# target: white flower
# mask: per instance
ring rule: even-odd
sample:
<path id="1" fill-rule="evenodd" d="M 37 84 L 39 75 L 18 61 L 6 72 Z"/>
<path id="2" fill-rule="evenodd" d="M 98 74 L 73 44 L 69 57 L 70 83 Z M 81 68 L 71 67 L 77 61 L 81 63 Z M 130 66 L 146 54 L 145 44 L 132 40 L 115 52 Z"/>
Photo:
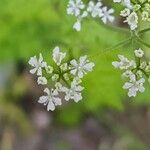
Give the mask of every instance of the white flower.
<path id="1" fill-rule="evenodd" d="M 140 70 L 139 70 L 136 72 L 136 76 L 142 78 L 143 76 L 143 72 Z"/>
<path id="2" fill-rule="evenodd" d="M 114 1 L 112 2 L 119 3 L 123 1 L 124 4 L 127 8 L 132 9 L 132 5 L 130 0 L 112 0 Z"/>
<path id="3" fill-rule="evenodd" d="M 101 5 L 102 7 L 102 3 L 100 1 L 95 4 L 94 3 L 93 1 L 90 1 L 88 5 L 87 10 L 87 11 L 92 13 L 91 14 L 92 17 L 101 16 L 102 12 Z"/>
<path id="4" fill-rule="evenodd" d="M 107 21 L 113 22 L 115 18 L 113 18 L 115 17 L 111 15 L 114 13 L 114 9 L 109 9 L 108 11 L 108 8 L 106 6 L 102 8 L 102 15 L 99 17 L 103 17 L 101 18 L 104 23 L 105 23 L 106 25 Z"/>
<path id="5" fill-rule="evenodd" d="M 144 61 L 140 63 L 140 67 L 141 69 L 145 69 L 146 65 L 147 67 L 147 63 L 148 62 Z"/>
<path id="6" fill-rule="evenodd" d="M 125 70 L 132 67 L 135 68 L 136 64 L 133 60 L 129 61 L 127 58 L 122 55 L 118 55 L 118 57 L 120 60 L 120 62 L 116 61 L 112 62 L 112 65 L 116 68 L 120 68 L 121 70 Z"/>
<path id="7" fill-rule="evenodd" d="M 67 14 L 69 15 L 73 15 L 77 16 L 80 15 L 80 10 L 84 9 L 85 5 L 83 4 L 82 0 L 70 0 L 67 8 Z"/>
<path id="8" fill-rule="evenodd" d="M 73 28 L 74 29 L 79 32 L 81 29 L 81 22 L 83 18 L 87 17 L 88 14 L 85 10 L 82 15 L 79 15 L 76 22 L 74 23 Z"/>
<path id="9" fill-rule="evenodd" d="M 47 105 L 47 111 L 52 110 L 50 111 L 54 111 L 55 110 L 55 106 L 63 104 L 61 103 L 61 99 L 57 97 L 58 95 L 58 94 L 57 90 L 52 90 L 54 89 L 49 90 L 47 87 L 44 91 L 47 95 L 45 96 L 41 96 L 38 101 L 38 102 L 42 104 Z"/>
<path id="10" fill-rule="evenodd" d="M 140 4 L 136 4 L 133 6 L 133 10 L 136 11 L 140 10 L 141 6 Z"/>
<path id="11" fill-rule="evenodd" d="M 70 78 L 68 73 L 66 73 L 63 75 L 64 79 L 68 81 Z"/>
<path id="12" fill-rule="evenodd" d="M 56 82 L 55 86 L 57 91 L 60 92 L 62 91 L 62 87 L 63 87 L 61 83 L 60 82 Z"/>
<path id="13" fill-rule="evenodd" d="M 74 23 L 73 28 L 74 29 L 79 32 L 80 30 L 81 32 L 81 22 L 78 20 Z"/>
<path id="14" fill-rule="evenodd" d="M 52 66 L 46 66 L 45 68 L 47 73 L 50 74 L 52 74 L 54 69 L 53 68 Z"/>
<path id="15" fill-rule="evenodd" d="M 141 15 L 143 21 L 147 21 L 149 18 L 149 12 L 147 11 L 143 11 Z"/>
<path id="16" fill-rule="evenodd" d="M 132 9 L 132 5 L 130 0 L 124 0 L 124 3 L 127 8 Z"/>
<path id="17" fill-rule="evenodd" d="M 66 71 L 68 69 L 68 65 L 69 64 L 65 63 L 61 65 L 60 68 L 62 71 Z"/>
<path id="18" fill-rule="evenodd" d="M 80 78 L 82 78 L 84 74 L 86 74 L 88 72 L 92 71 L 94 66 L 95 66 L 94 63 L 89 62 L 89 59 L 88 61 L 87 56 L 82 56 L 81 58 L 80 56 L 79 63 L 74 59 L 70 61 L 71 66 L 70 69 L 71 69 L 70 73 L 74 75 L 76 75 Z"/>
<path id="19" fill-rule="evenodd" d="M 38 77 L 38 82 L 37 80 L 38 84 L 45 85 L 47 84 L 47 79 L 46 78 L 41 76 L 42 77 Z"/>
<path id="20" fill-rule="evenodd" d="M 138 91 L 142 93 L 146 90 L 145 89 L 143 85 L 145 83 L 145 79 L 143 78 L 141 78 L 141 79 L 137 81 L 136 78 L 135 74 L 134 76 L 133 74 L 130 78 L 130 82 L 126 82 L 123 87 L 123 89 L 129 89 L 128 96 L 131 97 L 135 97 L 136 96 Z"/>
<path id="21" fill-rule="evenodd" d="M 129 70 L 127 70 L 121 75 L 124 77 L 130 78 L 133 74 L 133 72 Z"/>
<path id="22" fill-rule="evenodd" d="M 74 82 L 71 83 L 71 88 L 69 89 L 65 87 L 62 88 L 62 91 L 65 92 L 66 96 L 65 94 L 65 100 L 68 101 L 71 99 L 75 101 L 76 102 L 80 101 L 82 98 L 81 92 L 84 88 L 82 86 L 78 85 Z"/>
<path id="23" fill-rule="evenodd" d="M 125 6 L 126 6 L 130 9 L 132 9 L 132 4 L 130 0 L 124 0 L 124 2 Z"/>
<path id="24" fill-rule="evenodd" d="M 134 12 L 132 12 L 127 18 L 124 22 L 127 22 L 130 27 L 131 30 L 135 30 L 137 28 L 138 22 L 138 17 L 136 13 Z"/>
<path id="25" fill-rule="evenodd" d="M 136 57 L 141 58 L 144 56 L 144 51 L 143 50 L 139 48 L 139 49 L 134 51 Z"/>
<path id="26" fill-rule="evenodd" d="M 56 82 L 54 81 L 57 81 L 59 78 L 59 74 L 55 74 L 51 77 L 52 81 Z"/>
<path id="27" fill-rule="evenodd" d="M 53 59 L 56 64 L 54 64 L 54 68 L 45 62 L 44 63 L 42 55 L 41 53 L 38 60 L 35 56 L 31 58 L 30 57 L 29 64 L 34 67 L 30 72 L 34 74 L 35 73 L 37 72 L 37 81 L 38 85 L 44 85 L 48 84 L 48 79 L 52 79 L 50 80 L 54 82 L 51 86 L 54 88 L 49 89 L 47 88 L 43 91 L 47 94 L 45 96 L 45 94 L 39 98 L 38 102 L 42 104 L 47 105 L 47 109 L 49 112 L 49 110 L 53 111 L 57 105 L 61 105 L 62 104 L 60 96 L 64 98 L 67 102 L 71 99 L 75 101 L 76 102 L 80 101 L 82 98 L 82 93 L 83 87 L 79 85 L 82 81 L 80 78 L 82 78 L 85 73 L 92 71 L 94 65 L 95 64 L 88 61 L 87 56 L 80 57 L 79 62 L 74 59 L 68 62 L 69 61 L 63 62 L 64 57 L 65 59 L 66 53 L 61 53 L 59 47 L 55 47 L 52 54 Z M 87 14 L 87 12 L 84 12 L 81 16 L 81 18 L 85 17 Z M 63 87 L 62 83 L 67 85 L 67 87 Z M 46 75 L 45 76 L 43 75 L 42 77 L 42 73 Z M 44 72 L 42 72 L 42 69 L 44 69 Z"/>
<path id="28" fill-rule="evenodd" d="M 28 63 L 33 67 L 35 67 L 29 71 L 31 72 L 29 73 L 34 74 L 37 72 L 38 77 L 39 76 L 42 76 L 42 68 L 45 68 L 47 66 L 46 62 L 43 61 L 43 58 L 41 53 L 40 53 L 38 61 L 36 57 L 36 56 L 30 58 L 29 62 Z"/>
<path id="29" fill-rule="evenodd" d="M 82 82 L 81 78 L 77 77 L 76 76 L 73 80 L 73 83 L 78 84 L 82 83 Z"/>
<path id="30" fill-rule="evenodd" d="M 53 51 L 53 59 L 55 63 L 59 66 L 64 58 L 65 58 L 66 54 L 67 53 L 64 53 L 60 52 L 60 51 L 59 47 L 55 47 Z"/>
<path id="31" fill-rule="evenodd" d="M 126 17 L 130 15 L 130 9 L 126 8 L 125 9 L 121 11 L 120 15 L 124 17 Z"/>

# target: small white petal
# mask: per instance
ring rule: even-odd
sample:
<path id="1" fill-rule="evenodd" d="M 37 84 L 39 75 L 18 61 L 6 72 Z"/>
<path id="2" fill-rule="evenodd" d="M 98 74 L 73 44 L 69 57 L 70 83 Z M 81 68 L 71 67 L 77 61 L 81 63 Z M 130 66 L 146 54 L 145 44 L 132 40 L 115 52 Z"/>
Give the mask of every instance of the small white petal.
<path id="1" fill-rule="evenodd" d="M 39 62 L 42 63 L 43 59 L 43 57 L 41 53 L 40 52 L 39 58 Z"/>
<path id="2" fill-rule="evenodd" d="M 49 101 L 47 107 L 47 111 L 52 110 L 50 111 L 54 111 L 55 110 L 55 106 L 53 102 L 51 101 Z"/>
<path id="3" fill-rule="evenodd" d="M 94 66 L 96 65 L 93 63 L 89 63 L 84 65 L 84 69 L 88 71 L 92 71 Z"/>
<path id="4" fill-rule="evenodd" d="M 128 82 L 124 84 L 123 89 L 128 89 L 132 87 L 133 85 L 134 84 Z"/>
<path id="5" fill-rule="evenodd" d="M 39 103 L 43 104 L 47 102 L 47 96 L 41 96 L 38 101 L 38 103 Z"/>
<path id="6" fill-rule="evenodd" d="M 74 59 L 70 61 L 70 64 L 74 66 L 78 66 L 77 61 Z"/>
<path id="7" fill-rule="evenodd" d="M 32 69 L 30 71 L 31 74 L 35 74 L 37 70 L 36 68 Z"/>
<path id="8" fill-rule="evenodd" d="M 79 70 L 78 72 L 78 76 L 79 78 L 83 78 L 83 74 L 84 76 L 83 72 Z"/>
<path id="9" fill-rule="evenodd" d="M 76 75 L 77 71 L 77 69 L 74 69 L 69 72 L 73 75 Z"/>
<path id="10" fill-rule="evenodd" d="M 112 62 L 112 64 L 115 68 L 119 68 L 120 67 L 120 63 L 116 61 Z"/>
<path id="11" fill-rule="evenodd" d="M 61 99 L 59 98 L 55 98 L 54 100 L 55 106 L 62 105 Z"/>
<path id="12" fill-rule="evenodd" d="M 73 29 L 74 29 L 79 32 L 80 30 L 81 32 L 81 23 L 82 22 L 78 21 L 74 23 L 76 24 L 73 25 Z"/>
<path id="13" fill-rule="evenodd" d="M 47 84 L 47 79 L 44 77 L 38 77 L 38 82 L 37 80 L 38 84 L 44 85 Z"/>
<path id="14" fill-rule="evenodd" d="M 45 88 L 44 91 L 47 95 L 50 95 L 50 90 L 47 88 Z"/>
<path id="15" fill-rule="evenodd" d="M 75 94 L 74 96 L 74 100 L 76 103 L 80 101 L 81 99 L 82 101 L 82 96 L 80 92 L 79 94 Z"/>
<path id="16" fill-rule="evenodd" d="M 135 97 L 136 95 L 136 91 L 134 90 L 129 89 L 128 96 L 131 97 Z"/>
<path id="17" fill-rule="evenodd" d="M 42 68 L 40 66 L 37 71 L 37 76 L 42 76 Z"/>
<path id="18" fill-rule="evenodd" d="M 36 56 L 32 57 L 31 57 L 28 63 L 32 66 L 35 66 L 37 64 L 37 60 Z"/>

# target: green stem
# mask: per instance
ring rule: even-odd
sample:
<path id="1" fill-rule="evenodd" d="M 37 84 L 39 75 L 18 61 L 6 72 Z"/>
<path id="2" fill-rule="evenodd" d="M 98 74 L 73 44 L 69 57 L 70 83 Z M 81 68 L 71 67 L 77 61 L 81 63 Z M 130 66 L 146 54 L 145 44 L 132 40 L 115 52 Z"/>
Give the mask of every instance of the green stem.
<path id="1" fill-rule="evenodd" d="M 135 59 L 137 66 L 138 69 L 140 66 L 140 61 L 141 61 L 139 57 L 138 59 L 135 55 Z"/>
<path id="2" fill-rule="evenodd" d="M 61 78 L 65 83 L 69 88 L 70 86 L 70 85 L 65 79 L 62 74 Z"/>
<path id="3" fill-rule="evenodd" d="M 109 52 L 107 51 L 113 50 L 120 47 L 121 46 L 122 46 L 128 43 L 132 38 L 131 37 L 127 39 L 122 41 L 119 43 L 115 45 L 104 50 L 104 53 Z M 95 55 L 89 56 L 92 57 L 99 56 L 99 52 L 98 54 L 93 54 Z"/>
<path id="4" fill-rule="evenodd" d="M 149 76 L 144 70 L 139 68 L 139 70 L 141 70 L 148 79 L 149 77 Z"/>
<path id="5" fill-rule="evenodd" d="M 149 48 L 150 48 L 150 44 L 147 43 L 140 38 L 141 37 L 136 36 L 137 41 L 142 44 Z"/>
<path id="6" fill-rule="evenodd" d="M 150 31 L 150 28 L 145 28 L 147 29 L 144 29 L 138 32 L 139 35 L 144 33 Z"/>
<path id="7" fill-rule="evenodd" d="M 113 50 L 119 47 L 124 45 L 125 44 L 132 39 L 131 38 L 131 37 L 127 39 L 122 41 L 119 43 L 109 48 L 105 49 L 105 51 L 109 50 Z"/>

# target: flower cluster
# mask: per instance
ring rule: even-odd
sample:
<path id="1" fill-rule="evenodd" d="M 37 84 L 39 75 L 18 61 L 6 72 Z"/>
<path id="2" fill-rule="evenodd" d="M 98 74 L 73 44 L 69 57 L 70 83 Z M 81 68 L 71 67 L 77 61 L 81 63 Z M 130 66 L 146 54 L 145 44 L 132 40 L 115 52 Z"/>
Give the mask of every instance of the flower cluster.
<path id="1" fill-rule="evenodd" d="M 124 3 L 125 7 L 125 9 L 121 11 L 120 15 L 127 18 L 126 19 L 124 22 L 127 22 L 130 27 L 131 30 L 135 30 L 138 26 L 139 19 L 140 20 L 150 22 L 150 0 L 137 0 L 139 1 L 131 0 L 112 0 L 116 3 L 122 3 L 120 2 Z"/>
<path id="2" fill-rule="evenodd" d="M 81 21 L 85 18 L 89 16 L 94 17 L 92 18 L 96 18 L 96 17 L 101 19 L 105 25 L 109 20 L 109 22 L 113 22 L 114 20 L 114 16 L 112 15 L 114 11 L 111 7 L 111 9 L 108 9 L 105 5 L 104 7 L 101 1 L 102 0 L 98 0 L 96 4 L 94 1 L 89 1 L 89 3 L 88 4 L 84 4 L 82 0 L 69 0 L 69 2 L 67 8 L 67 13 L 68 15 L 72 15 L 76 17 L 77 19 L 77 20 L 73 26 L 74 29 L 78 31 L 82 30 L 81 29 Z"/>
<path id="3" fill-rule="evenodd" d="M 112 64 L 114 67 L 124 71 L 122 75 L 122 77 L 126 78 L 129 80 L 124 84 L 123 89 L 128 89 L 128 96 L 131 97 L 135 97 L 137 94 L 137 92 L 144 92 L 145 90 L 144 85 L 145 81 L 145 77 L 148 78 L 148 82 L 150 78 L 150 61 L 148 62 L 147 62 L 142 59 L 144 55 L 144 52 L 140 48 L 134 51 L 135 59 L 136 60 L 130 60 L 122 55 L 118 55 L 118 57 L 120 60 L 121 61 L 116 61 L 112 62 Z"/>
<path id="4" fill-rule="evenodd" d="M 74 59 L 70 61 L 65 61 L 66 53 L 61 52 L 59 48 L 60 47 L 55 47 L 52 54 L 53 59 L 54 63 L 54 66 L 48 65 L 43 59 L 42 54 L 39 55 L 39 59 L 35 56 L 30 58 L 29 63 L 33 68 L 30 71 L 31 74 L 36 74 L 37 76 L 37 82 L 39 85 L 48 86 L 48 82 L 50 78 L 51 89 L 47 87 L 43 90 L 46 95 L 40 97 L 38 101 L 38 102 L 42 104 L 47 105 L 47 111 L 51 110 L 51 111 L 55 110 L 55 106 L 63 104 L 62 103 L 62 102 L 63 97 L 66 101 L 73 100 L 76 102 L 80 101 L 82 98 L 82 93 L 81 93 L 84 88 L 80 85 L 82 81 L 82 79 L 87 72 L 91 72 L 93 70 L 94 64 L 87 59 L 87 56 L 83 56 L 79 58 L 79 60 Z"/>

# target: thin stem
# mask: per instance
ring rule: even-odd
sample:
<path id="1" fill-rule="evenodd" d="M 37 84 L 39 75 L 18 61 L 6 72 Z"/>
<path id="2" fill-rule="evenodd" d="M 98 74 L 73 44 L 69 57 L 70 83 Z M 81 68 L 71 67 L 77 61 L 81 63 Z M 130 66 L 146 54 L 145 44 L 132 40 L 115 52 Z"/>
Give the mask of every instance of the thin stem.
<path id="1" fill-rule="evenodd" d="M 132 38 L 131 37 L 127 39 L 122 41 L 119 43 L 115 45 L 104 50 L 104 53 L 109 52 L 107 51 L 113 50 L 128 43 Z M 94 54 L 93 56 L 99 56 L 99 52 L 98 54 Z M 90 57 L 92 57 L 91 55 Z"/>
<path id="2" fill-rule="evenodd" d="M 138 34 L 142 34 L 146 32 L 150 31 L 150 28 L 145 28 L 147 29 L 144 29 L 138 32 Z"/>
<path id="3" fill-rule="evenodd" d="M 150 48 L 150 44 L 147 43 L 140 38 L 141 37 L 136 36 L 137 41 L 149 48 Z"/>
<path id="4" fill-rule="evenodd" d="M 141 70 L 148 79 L 149 77 L 149 76 L 144 70 L 139 68 L 139 70 Z"/>
<path id="5" fill-rule="evenodd" d="M 105 49 L 106 51 L 109 50 L 114 50 L 114 49 L 124 45 L 125 44 L 132 39 L 131 38 L 131 37 L 127 39 L 122 41 L 119 43 L 109 48 Z"/>
<path id="6" fill-rule="evenodd" d="M 65 79 L 63 76 L 63 74 L 61 77 L 62 79 L 69 88 L 70 86 L 70 85 Z"/>

